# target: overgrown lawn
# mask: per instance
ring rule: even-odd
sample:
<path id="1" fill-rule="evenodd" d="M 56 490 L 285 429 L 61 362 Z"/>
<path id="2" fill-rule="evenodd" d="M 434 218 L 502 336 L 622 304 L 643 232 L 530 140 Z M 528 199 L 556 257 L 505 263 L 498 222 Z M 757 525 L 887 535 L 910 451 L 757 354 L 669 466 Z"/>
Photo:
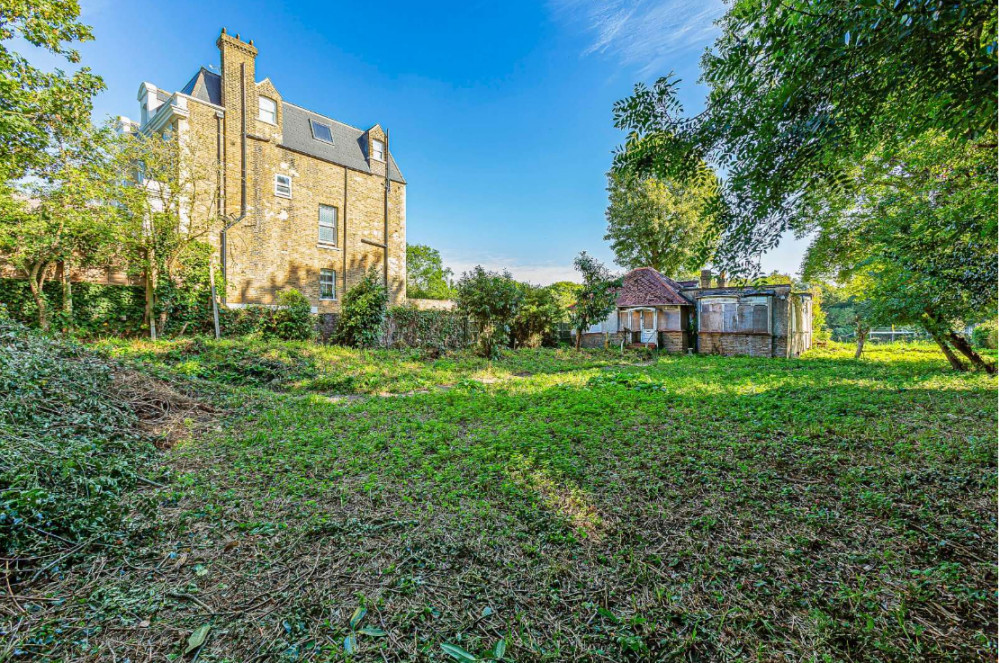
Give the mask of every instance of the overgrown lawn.
<path id="1" fill-rule="evenodd" d="M 361 352 L 310 345 L 180 341 L 160 343 L 104 343 L 103 349 L 148 370 L 243 386 L 225 393 L 229 408 L 218 429 L 166 451 L 175 478 L 164 489 L 150 489 L 159 503 L 153 536 L 147 535 L 22 591 L 23 615 L 9 614 L 7 648 L 56 659 L 159 660 L 188 650 L 201 661 L 448 660 L 504 650 L 505 660 L 981 660 L 997 653 L 997 381 L 982 374 L 953 374 L 932 347 L 873 348 L 862 362 L 852 361 L 849 349 L 820 350 L 801 360 L 663 356 L 653 363 L 612 352 L 520 351 L 492 364 L 463 354 L 432 360 L 417 353 Z"/>

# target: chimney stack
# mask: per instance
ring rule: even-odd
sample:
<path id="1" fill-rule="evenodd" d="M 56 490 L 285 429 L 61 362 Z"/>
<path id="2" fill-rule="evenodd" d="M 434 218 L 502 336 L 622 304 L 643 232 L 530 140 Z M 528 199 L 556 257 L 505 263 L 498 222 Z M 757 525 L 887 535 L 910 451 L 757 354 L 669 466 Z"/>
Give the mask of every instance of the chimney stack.
<path id="1" fill-rule="evenodd" d="M 700 277 L 700 284 L 701 288 L 711 288 L 712 274 L 710 269 L 702 269 Z"/>
<path id="2" fill-rule="evenodd" d="M 726 287 L 727 281 L 727 276 L 725 271 L 720 271 L 717 277 L 718 288 L 722 288 Z"/>

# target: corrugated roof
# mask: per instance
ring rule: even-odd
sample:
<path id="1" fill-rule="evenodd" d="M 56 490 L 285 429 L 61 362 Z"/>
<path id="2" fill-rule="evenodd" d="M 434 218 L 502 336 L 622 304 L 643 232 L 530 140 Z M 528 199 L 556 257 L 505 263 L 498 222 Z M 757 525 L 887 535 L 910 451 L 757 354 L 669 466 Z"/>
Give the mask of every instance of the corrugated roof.
<path id="1" fill-rule="evenodd" d="M 630 271 L 623 279 L 623 283 L 617 299 L 617 307 L 676 305 L 693 305 L 691 301 L 680 294 L 681 285 L 648 266 Z"/>
<path id="2" fill-rule="evenodd" d="M 282 145 L 291 149 L 357 170 L 370 173 L 371 169 L 366 153 L 367 147 L 366 131 L 353 127 L 286 102 L 282 102 Z M 310 125 L 310 119 L 330 126 L 333 137 L 333 144 L 314 139 Z M 390 179 L 397 182 L 406 183 L 390 152 L 389 157 L 389 171 Z"/>

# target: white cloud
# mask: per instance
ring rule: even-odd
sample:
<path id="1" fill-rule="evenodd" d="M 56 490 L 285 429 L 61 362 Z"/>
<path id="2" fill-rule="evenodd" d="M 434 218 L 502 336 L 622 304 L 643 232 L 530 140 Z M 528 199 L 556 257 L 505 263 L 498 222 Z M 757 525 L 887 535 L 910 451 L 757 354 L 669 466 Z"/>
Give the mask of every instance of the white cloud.
<path id="1" fill-rule="evenodd" d="M 642 77 L 671 70 L 671 60 L 678 52 L 694 49 L 700 51 L 711 44 L 718 31 L 713 22 L 725 12 L 723 0 L 575 0 L 551 0 L 550 7 L 556 19 L 586 32 L 591 38 L 591 43 L 584 51 L 584 55 L 598 53 L 613 56 L 624 65 L 637 68 Z"/>
<path id="2" fill-rule="evenodd" d="M 557 281 L 576 280 L 580 278 L 571 264 L 562 265 L 554 263 L 528 264 L 513 258 L 508 258 L 492 256 L 483 256 L 483 260 L 469 261 L 466 256 L 463 260 L 449 260 L 445 254 L 443 263 L 453 270 L 456 280 L 464 272 L 469 271 L 479 264 L 487 270 L 496 271 L 508 270 L 516 280 L 541 285 L 548 285 Z"/>

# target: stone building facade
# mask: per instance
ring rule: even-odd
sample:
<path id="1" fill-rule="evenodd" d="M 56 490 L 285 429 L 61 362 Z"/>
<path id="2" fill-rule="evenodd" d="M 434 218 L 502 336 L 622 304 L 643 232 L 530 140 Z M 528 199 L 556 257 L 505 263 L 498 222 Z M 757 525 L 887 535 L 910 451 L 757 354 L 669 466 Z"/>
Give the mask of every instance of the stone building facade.
<path id="1" fill-rule="evenodd" d="M 217 41 L 221 59 L 218 73 L 202 67 L 182 89 L 169 93 L 146 81 L 139 89 L 140 121 L 121 120 L 124 126 L 150 134 L 159 133 L 179 140 L 183 163 L 204 194 L 191 200 L 191 217 L 211 217 L 218 226 L 204 236 L 219 249 L 219 263 L 226 282 L 224 301 L 231 308 L 251 304 L 275 305 L 280 291 L 294 288 L 306 295 L 317 313 L 336 313 L 343 295 L 370 268 L 375 267 L 386 281 L 393 305 L 405 302 L 406 264 L 406 183 L 389 150 L 389 135 L 378 123 L 363 131 L 288 102 L 269 78 L 258 80 L 255 65 L 258 52 L 253 40 L 245 41 L 223 30 Z"/>
<path id="2" fill-rule="evenodd" d="M 624 277 L 614 311 L 606 319 L 586 330 L 581 339 L 582 347 L 646 345 L 673 353 L 694 352 L 701 354 L 742 355 L 765 357 L 796 357 L 812 346 L 812 296 L 808 293 L 794 291 L 791 285 L 770 285 L 758 287 L 728 286 L 723 276 L 713 277 L 709 270 L 703 271 L 700 281 L 677 282 L 648 267 L 633 270 Z"/>

